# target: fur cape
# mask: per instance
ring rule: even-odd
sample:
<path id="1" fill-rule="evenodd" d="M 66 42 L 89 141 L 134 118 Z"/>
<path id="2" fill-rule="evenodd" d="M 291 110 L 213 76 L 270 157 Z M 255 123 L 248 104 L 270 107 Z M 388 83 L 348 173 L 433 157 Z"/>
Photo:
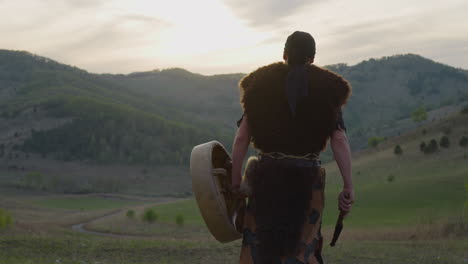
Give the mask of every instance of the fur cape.
<path id="1" fill-rule="evenodd" d="M 285 93 L 285 85 L 290 66 L 282 62 L 278 62 L 259 68 L 242 79 L 239 84 L 241 92 L 241 104 L 244 112 L 248 117 L 248 123 L 252 139 L 253 146 L 261 152 L 282 152 L 287 154 L 302 155 L 310 153 L 317 153 L 323 150 L 326 146 L 328 139 L 335 128 L 341 107 L 345 104 L 351 93 L 351 88 L 347 81 L 337 74 L 314 65 L 308 65 L 309 81 L 309 96 L 302 98 L 297 107 L 296 116 L 292 117 L 289 110 L 288 103 Z"/>

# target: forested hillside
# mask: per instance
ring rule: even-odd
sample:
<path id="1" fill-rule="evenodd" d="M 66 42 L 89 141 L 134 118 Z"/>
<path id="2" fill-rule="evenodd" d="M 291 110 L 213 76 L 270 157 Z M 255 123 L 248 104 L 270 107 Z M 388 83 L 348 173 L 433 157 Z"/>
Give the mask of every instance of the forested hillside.
<path id="1" fill-rule="evenodd" d="M 181 69 L 156 70 L 125 75 L 94 74 L 25 52 L 0 50 L 0 116 L 11 124 L 18 124 L 18 131 L 11 131 L 0 137 L 4 155 L 15 156 L 18 152 L 31 153 L 62 160 L 84 160 L 102 163 L 149 164 L 187 164 L 191 148 L 195 145 L 215 138 L 230 147 L 236 121 L 241 114 L 237 84 L 244 74 L 231 74 L 211 76 L 204 76 Z M 408 128 L 399 126 L 399 120 L 409 118 L 414 110 L 423 106 L 427 111 L 446 106 L 458 106 L 468 101 L 468 72 L 440 64 L 416 55 L 400 55 L 365 61 L 353 66 L 341 64 L 326 67 L 341 74 L 353 85 L 353 94 L 344 113 L 353 148 L 359 149 L 367 146 L 368 139 L 375 136 L 384 137 Z M 33 120 L 58 120 L 51 125 L 27 126 Z"/>
<path id="2" fill-rule="evenodd" d="M 468 102 L 468 72 L 435 62 L 417 55 L 408 54 L 367 60 L 353 66 L 343 64 L 331 65 L 326 67 L 343 75 L 353 85 L 353 94 L 345 110 L 344 114 L 354 149 L 361 149 L 367 146 L 367 142 L 370 137 L 378 136 L 383 137 L 406 131 L 409 127 L 399 127 L 397 121 L 402 119 L 409 118 L 414 111 L 421 107 L 428 111 L 434 110 L 445 106 L 456 106 L 464 102 Z M 153 95 L 171 102 L 185 112 L 193 114 L 193 120 L 207 120 L 214 121 L 219 128 L 228 128 L 227 132 L 235 129 L 235 122 L 240 116 L 239 95 L 237 85 L 238 81 L 243 75 L 239 74 L 210 76 L 204 76 L 188 72 L 182 69 L 172 69 L 124 75 L 106 75 L 107 79 L 116 81 L 134 91 L 146 95 Z"/>
<path id="3" fill-rule="evenodd" d="M 22 123 L 20 130 L 3 136 L 2 142 L 4 156 L 17 157 L 19 152 L 39 153 L 44 157 L 49 157 L 61 160 L 87 160 L 108 163 L 116 162 L 133 164 L 137 163 L 168 164 L 178 165 L 187 164 L 192 146 L 214 138 L 224 138 L 213 125 L 194 126 L 172 120 L 188 120 L 177 107 L 166 103 L 159 98 L 137 94 L 126 88 L 99 76 L 40 57 L 23 52 L 0 51 L 0 114 L 6 120 Z M 55 118 L 59 121 L 69 117 L 70 122 L 65 122 L 61 125 L 43 128 L 28 127 L 28 119 Z M 18 135 L 22 135 L 24 142 L 17 142 Z"/>
<path id="4" fill-rule="evenodd" d="M 185 70 L 176 68 L 161 71 L 157 70 L 149 72 L 135 73 L 127 75 L 105 75 L 104 77 L 127 87 L 133 91 L 145 95 L 155 96 L 159 98 L 164 98 L 164 101 L 169 102 L 185 113 L 191 116 L 192 121 L 209 121 L 214 123 L 220 128 L 227 128 L 230 132 L 234 127 L 237 119 L 240 117 L 241 113 L 239 102 L 239 91 L 237 87 L 239 81 L 245 74 L 229 74 L 223 75 L 207 76 L 191 73 Z"/>
<path id="5" fill-rule="evenodd" d="M 365 145 L 367 138 L 374 136 L 393 136 L 386 134 L 387 130 L 395 126 L 398 120 L 409 118 L 416 109 L 423 108 L 427 111 L 434 110 L 442 107 L 458 105 L 468 101 L 468 72 L 464 70 L 437 63 L 417 55 L 400 55 L 378 59 L 371 59 L 352 66 L 341 64 L 326 67 L 341 74 L 350 81 L 353 87 L 353 94 L 346 108 L 346 117 L 352 132 L 352 136 L 360 142 L 354 142 L 359 146 Z"/>

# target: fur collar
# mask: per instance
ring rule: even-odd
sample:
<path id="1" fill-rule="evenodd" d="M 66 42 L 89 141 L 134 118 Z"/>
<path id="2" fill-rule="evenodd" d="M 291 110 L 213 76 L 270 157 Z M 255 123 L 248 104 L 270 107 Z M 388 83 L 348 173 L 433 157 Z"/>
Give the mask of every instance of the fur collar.
<path id="1" fill-rule="evenodd" d="M 347 81 L 337 74 L 323 68 L 313 65 L 308 65 L 309 75 L 309 96 L 305 98 L 298 109 L 298 114 L 296 118 L 291 117 L 284 91 L 284 86 L 289 69 L 288 65 L 282 62 L 277 62 L 260 68 L 245 76 L 239 83 L 241 94 L 240 100 L 244 112 L 248 117 L 249 127 L 251 131 L 253 146 L 263 152 L 279 151 L 290 154 L 297 154 L 321 151 L 326 145 L 327 140 L 336 125 L 338 113 L 351 94 L 351 88 Z M 293 137 L 297 142 L 290 142 Z"/>

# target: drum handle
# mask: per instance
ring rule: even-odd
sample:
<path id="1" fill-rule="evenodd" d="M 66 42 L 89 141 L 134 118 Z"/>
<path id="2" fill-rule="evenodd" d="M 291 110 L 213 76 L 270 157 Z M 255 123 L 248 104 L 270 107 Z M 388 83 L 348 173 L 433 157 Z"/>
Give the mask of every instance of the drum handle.
<path id="1" fill-rule="evenodd" d="M 213 174 L 219 176 L 227 176 L 227 170 L 223 168 L 214 168 L 212 171 Z"/>

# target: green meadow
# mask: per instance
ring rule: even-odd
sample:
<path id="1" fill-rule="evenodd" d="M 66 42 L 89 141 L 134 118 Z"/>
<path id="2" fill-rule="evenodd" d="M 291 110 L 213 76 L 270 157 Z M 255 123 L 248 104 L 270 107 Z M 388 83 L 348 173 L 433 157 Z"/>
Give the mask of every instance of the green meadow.
<path id="1" fill-rule="evenodd" d="M 374 158 L 369 158 L 369 163 L 360 164 L 353 169 L 361 172 L 354 177 L 355 183 L 356 203 L 345 223 L 351 227 L 358 227 L 401 226 L 414 225 L 431 221 L 435 222 L 457 216 L 462 214 L 467 194 L 465 183 L 467 179 L 468 162 L 464 163 L 462 155 L 451 151 L 454 159 L 446 160 L 439 160 L 433 157 L 428 160 L 415 162 L 414 160 L 403 157 L 394 158 L 390 154 L 387 159 L 373 161 Z M 160 216 L 160 220 L 164 222 L 172 222 L 177 215 L 183 215 L 187 223 L 193 225 L 204 225 L 203 220 L 199 212 L 196 202 L 192 199 L 154 207 L 156 211 Z M 327 226 L 334 225 L 338 212 L 336 202 L 340 188 L 339 177 L 335 168 L 330 168 L 327 177 L 329 182 L 326 188 L 326 209 L 324 215 L 323 224 Z M 394 175 L 394 180 L 390 183 L 386 177 Z M 415 156 L 424 154 L 414 153 Z M 335 165 L 327 165 L 328 168 Z"/>
<path id="2" fill-rule="evenodd" d="M 47 197 L 35 199 L 31 202 L 34 204 L 42 207 L 49 208 L 63 209 L 78 210 L 91 210 L 114 209 L 137 204 L 136 202 L 131 200 L 111 199 L 107 199 L 99 197 L 88 196 L 82 197 L 73 196 L 67 197 Z"/>
<path id="3" fill-rule="evenodd" d="M 450 221 L 459 221 L 466 209 L 468 176 L 468 160 L 464 155 L 468 150 L 458 146 L 458 139 L 468 133 L 468 128 L 462 125 L 468 123 L 468 116 L 459 116 L 442 123 L 422 128 L 400 138 L 389 140 L 376 148 L 363 153 L 356 153 L 353 163 L 353 172 L 356 200 L 352 212 L 347 218 L 345 222 L 347 226 L 359 228 L 366 227 L 402 227 Z M 190 199 L 173 203 L 160 205 L 154 208 L 158 215 L 161 222 L 171 223 L 179 215 L 183 215 L 188 225 L 204 225 L 195 200 Z M 338 215 L 337 199 L 341 186 L 341 179 L 336 164 L 333 162 L 325 165 L 327 171 L 326 200 L 326 206 L 323 222 L 324 226 L 333 226 Z M 422 153 L 419 148 L 420 142 L 443 136 L 442 128 L 453 121 L 461 125 L 453 128 L 449 136 L 452 143 L 448 149 L 442 148 L 438 152 L 429 154 Z M 399 156 L 393 153 L 394 147 L 398 144 L 403 150 L 403 154 Z M 421 131 L 425 129 L 425 136 Z"/>
<path id="4" fill-rule="evenodd" d="M 238 263 L 238 257 L 240 246 L 240 240 L 229 244 L 221 244 L 213 242 L 197 241 L 142 239 L 112 239 L 88 236 L 77 234 L 63 234 L 59 237 L 45 236 L 0 236 L 0 264 L 47 264 L 54 263 L 77 264 L 87 263 L 102 264 L 125 263 L 129 264 L 146 263 L 222 263 L 231 264 Z M 445 264 L 462 263 L 466 257 L 466 249 L 468 245 L 466 240 L 443 239 L 436 241 L 354 241 L 346 240 L 342 241 L 334 248 L 324 246 L 324 256 L 326 263 L 349 264 L 401 263 L 410 264 L 431 263 Z"/>

